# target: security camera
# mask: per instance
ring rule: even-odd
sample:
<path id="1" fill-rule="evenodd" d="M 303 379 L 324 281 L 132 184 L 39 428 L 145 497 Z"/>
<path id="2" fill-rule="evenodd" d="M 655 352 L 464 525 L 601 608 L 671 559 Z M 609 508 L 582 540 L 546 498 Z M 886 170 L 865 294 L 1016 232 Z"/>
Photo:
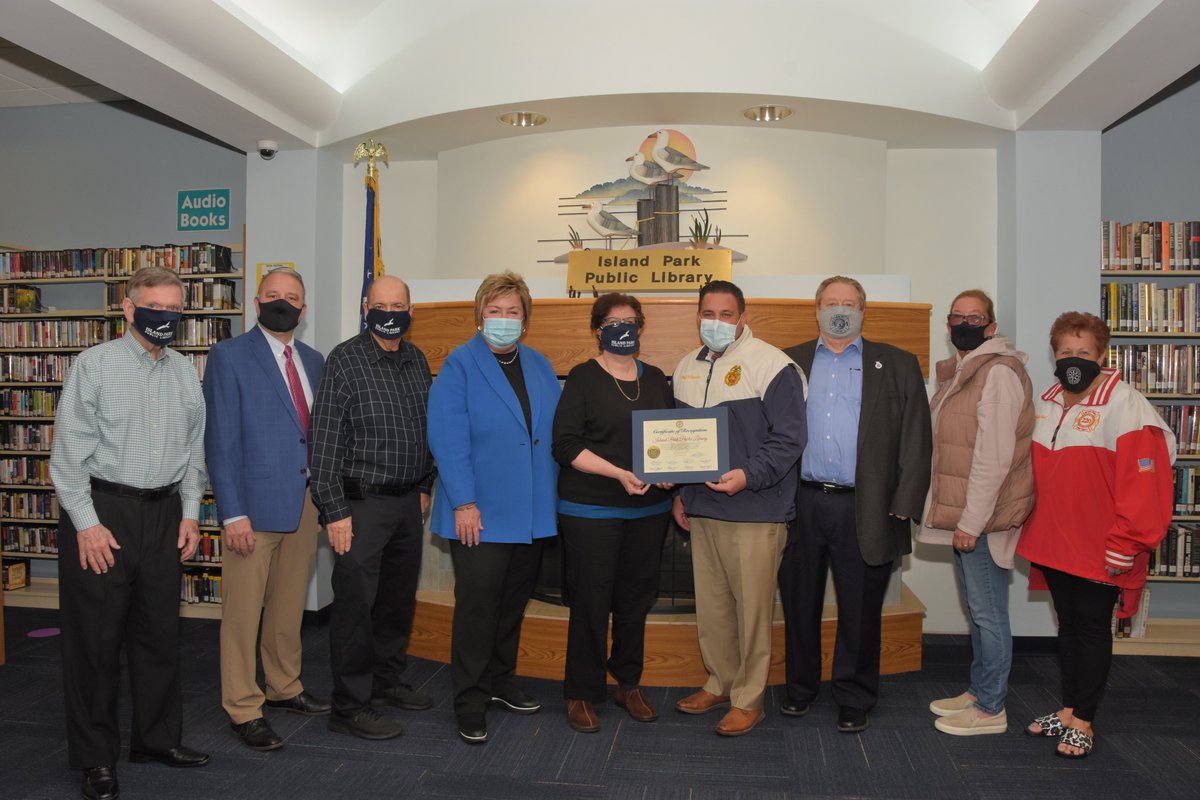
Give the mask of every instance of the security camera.
<path id="1" fill-rule="evenodd" d="M 258 140 L 257 145 L 258 153 L 263 160 L 269 160 L 273 159 L 278 151 L 278 142 L 270 140 Z"/>

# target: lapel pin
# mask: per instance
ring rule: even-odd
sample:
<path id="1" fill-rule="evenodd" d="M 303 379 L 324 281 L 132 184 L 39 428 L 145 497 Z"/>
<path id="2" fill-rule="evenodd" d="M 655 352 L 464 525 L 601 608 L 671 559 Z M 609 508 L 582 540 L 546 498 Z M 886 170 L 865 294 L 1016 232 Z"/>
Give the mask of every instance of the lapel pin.
<path id="1" fill-rule="evenodd" d="M 882 369 L 883 364 L 879 361 L 876 361 L 874 365 L 876 369 Z"/>

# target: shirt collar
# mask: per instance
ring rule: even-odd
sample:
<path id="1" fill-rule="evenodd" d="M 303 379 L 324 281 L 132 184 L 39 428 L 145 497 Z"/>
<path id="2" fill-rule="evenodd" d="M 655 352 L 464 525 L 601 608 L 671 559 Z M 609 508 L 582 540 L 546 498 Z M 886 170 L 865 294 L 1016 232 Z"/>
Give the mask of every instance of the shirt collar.
<path id="1" fill-rule="evenodd" d="M 861 354 L 863 341 L 860 333 L 842 352 L 844 353 L 853 348 Z M 818 352 L 823 349 L 828 350 L 830 354 L 836 356 L 841 354 L 836 354 L 828 346 L 825 342 L 823 336 L 818 336 L 816 348 Z"/>
<path id="2" fill-rule="evenodd" d="M 276 359 L 285 358 L 285 343 L 281 342 L 260 324 L 258 326 L 262 332 L 272 352 Z M 289 343 L 293 349 L 295 351 L 294 343 Z"/>
<path id="3" fill-rule="evenodd" d="M 398 350 L 394 352 L 388 351 L 381 347 L 369 331 L 365 331 L 360 335 L 366 338 L 366 344 L 373 359 L 378 362 L 386 358 L 389 358 L 395 361 L 402 362 L 408 359 L 410 355 L 407 342 L 401 338 L 400 346 Z"/>
<path id="4" fill-rule="evenodd" d="M 122 340 L 133 356 L 141 358 L 153 365 L 163 361 L 167 356 L 167 347 L 161 348 L 160 358 L 156 360 L 137 338 L 131 329 L 127 329 L 125 333 L 122 337 Z"/>

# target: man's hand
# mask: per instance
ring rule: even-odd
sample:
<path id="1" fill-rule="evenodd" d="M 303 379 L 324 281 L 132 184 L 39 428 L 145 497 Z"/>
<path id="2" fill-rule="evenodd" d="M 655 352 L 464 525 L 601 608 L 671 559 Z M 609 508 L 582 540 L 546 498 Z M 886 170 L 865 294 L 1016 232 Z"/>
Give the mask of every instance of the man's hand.
<path id="1" fill-rule="evenodd" d="M 469 548 L 480 543 L 480 532 L 485 528 L 482 524 L 480 512 L 474 502 L 454 509 L 456 535 L 460 542 Z"/>
<path id="2" fill-rule="evenodd" d="M 200 538 L 198 522 L 192 519 L 184 519 L 180 522 L 177 547 L 180 551 L 180 562 L 189 561 L 195 553 Z"/>
<path id="3" fill-rule="evenodd" d="M 347 517 L 335 522 L 331 522 L 326 525 L 326 531 L 331 546 L 337 555 L 345 555 L 350 549 L 353 536 L 352 525 L 352 517 Z"/>
<path id="4" fill-rule="evenodd" d="M 953 534 L 953 545 L 954 549 L 960 552 L 970 552 L 975 549 L 977 542 L 977 537 L 965 532 L 960 528 L 956 528 Z"/>
<path id="5" fill-rule="evenodd" d="M 746 488 L 747 482 L 746 475 L 743 469 L 737 468 L 727 472 L 721 476 L 720 480 L 716 482 L 706 481 L 705 485 L 713 491 L 725 493 L 729 496 L 734 496 L 739 492 Z"/>
<path id="6" fill-rule="evenodd" d="M 244 517 L 233 521 L 223 526 L 223 543 L 225 548 L 241 556 L 249 556 L 253 552 L 255 544 L 254 533 L 249 518 Z"/>
<path id="7" fill-rule="evenodd" d="M 431 504 L 432 502 L 430 493 L 421 492 L 420 495 L 420 508 L 422 516 L 424 517 L 428 515 L 431 509 Z"/>
<path id="8" fill-rule="evenodd" d="M 97 574 L 104 574 L 115 564 L 114 557 L 111 551 L 122 549 L 108 529 L 100 523 L 77 532 L 76 537 L 79 554 L 80 565 L 82 569 L 90 569 Z"/>
<path id="9" fill-rule="evenodd" d="M 685 511 L 681 498 L 677 496 L 673 499 L 672 508 L 672 515 L 677 526 L 685 531 L 690 532 L 690 520 Z"/>

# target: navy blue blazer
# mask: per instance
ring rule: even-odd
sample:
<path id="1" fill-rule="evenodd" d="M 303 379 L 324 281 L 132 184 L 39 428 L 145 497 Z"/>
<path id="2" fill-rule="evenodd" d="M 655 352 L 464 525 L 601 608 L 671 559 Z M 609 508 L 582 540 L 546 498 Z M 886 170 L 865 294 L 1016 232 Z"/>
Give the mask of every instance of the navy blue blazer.
<path id="1" fill-rule="evenodd" d="M 308 484 L 308 432 L 301 428 L 295 405 L 263 331 L 256 325 L 251 331 L 216 344 L 209 352 L 203 383 L 207 414 L 205 447 L 208 469 L 220 520 L 247 515 L 254 531 L 291 532 L 298 528 Z M 293 338 L 293 354 L 299 356 L 314 395 L 321 377 L 325 358 L 316 350 Z"/>
<path id="2" fill-rule="evenodd" d="M 556 534 L 556 493 L 558 465 L 551 453 L 553 420 L 561 389 L 553 369 L 545 356 L 522 344 L 518 345 L 520 361 L 530 403 L 532 436 L 514 390 L 480 333 L 449 354 L 430 390 L 428 411 L 429 445 L 437 463 L 438 477 L 431 523 L 432 532 L 447 539 L 455 539 L 454 507 L 475 501 L 484 527 L 479 539 L 485 542 L 524 543 Z"/>

